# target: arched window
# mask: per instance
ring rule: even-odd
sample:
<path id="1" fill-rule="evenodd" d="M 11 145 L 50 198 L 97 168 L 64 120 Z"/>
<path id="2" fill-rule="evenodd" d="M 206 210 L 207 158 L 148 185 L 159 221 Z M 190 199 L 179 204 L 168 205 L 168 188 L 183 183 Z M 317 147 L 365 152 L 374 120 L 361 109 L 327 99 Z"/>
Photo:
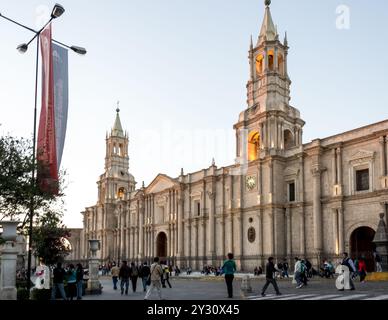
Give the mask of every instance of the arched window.
<path id="1" fill-rule="evenodd" d="M 118 193 L 118 198 L 122 200 L 123 198 L 124 200 L 125 193 L 125 189 L 123 188 L 119 188 Z"/>
<path id="2" fill-rule="evenodd" d="M 284 148 L 287 149 L 291 148 L 295 146 L 295 142 L 294 137 L 291 131 L 289 130 L 285 130 L 284 133 Z"/>
<path id="3" fill-rule="evenodd" d="M 258 131 L 253 131 L 249 134 L 248 139 L 248 159 L 249 161 L 253 161 L 258 159 L 258 154 L 260 147 L 260 136 Z"/>
<path id="4" fill-rule="evenodd" d="M 257 56 L 256 61 L 256 71 L 258 75 L 261 75 L 263 73 L 263 69 L 264 59 L 263 54 L 262 56 L 261 54 Z"/>
<path id="5" fill-rule="evenodd" d="M 282 55 L 280 53 L 278 56 L 278 69 L 280 74 L 283 75 L 284 75 L 284 59 Z"/>
<path id="6" fill-rule="evenodd" d="M 268 54 L 268 67 L 270 71 L 273 71 L 274 69 L 274 53 L 271 49 Z"/>

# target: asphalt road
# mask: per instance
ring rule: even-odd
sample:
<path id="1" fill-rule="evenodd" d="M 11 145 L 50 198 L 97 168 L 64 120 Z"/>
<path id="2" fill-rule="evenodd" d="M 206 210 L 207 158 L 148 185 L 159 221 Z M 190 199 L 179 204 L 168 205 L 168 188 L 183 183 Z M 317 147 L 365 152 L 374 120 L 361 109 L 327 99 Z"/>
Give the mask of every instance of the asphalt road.
<path id="1" fill-rule="evenodd" d="M 323 279 L 319 278 L 309 281 L 308 286 L 296 290 L 296 285 L 292 284 L 291 280 L 279 280 L 278 283 L 282 296 L 275 296 L 272 286 L 268 288 L 266 297 L 262 298 L 260 294 L 265 281 L 265 279 L 252 279 L 252 286 L 253 292 L 246 296 L 242 296 L 240 291 L 241 283 L 241 279 L 235 279 L 233 286 L 234 288 L 234 300 L 337 300 L 366 300 L 370 299 L 383 300 L 388 300 L 388 282 L 369 282 L 363 283 L 355 282 L 356 290 L 352 291 L 345 291 L 341 292 L 336 289 L 334 279 Z M 193 278 L 173 277 L 169 279 L 173 288 L 162 288 L 162 293 L 163 299 L 170 300 L 232 300 L 227 298 L 226 286 L 223 278 L 203 278 L 199 277 Z M 114 291 L 112 282 L 110 278 L 101 278 L 100 280 L 103 287 L 103 292 L 101 295 L 87 296 L 82 297 L 85 300 L 143 300 L 145 295 L 140 279 L 137 283 L 137 292 L 132 292 L 130 283 L 129 295 L 121 295 L 120 290 Z M 157 293 L 155 292 L 151 295 L 150 299 L 158 299 Z"/>

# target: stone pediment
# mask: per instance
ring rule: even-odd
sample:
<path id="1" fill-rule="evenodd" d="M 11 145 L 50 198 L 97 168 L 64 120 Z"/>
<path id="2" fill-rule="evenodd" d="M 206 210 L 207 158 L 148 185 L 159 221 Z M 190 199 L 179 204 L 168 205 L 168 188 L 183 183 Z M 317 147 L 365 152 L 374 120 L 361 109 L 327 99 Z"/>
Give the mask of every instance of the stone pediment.
<path id="1" fill-rule="evenodd" d="M 180 185 L 178 182 L 172 178 L 168 176 L 163 174 L 159 174 L 145 190 L 146 195 L 147 194 L 153 194 L 161 192 Z"/>
<path id="2" fill-rule="evenodd" d="M 362 150 L 360 150 L 354 154 L 350 157 L 350 161 L 352 161 L 364 159 L 369 159 L 374 158 L 375 152 Z"/>
<path id="3" fill-rule="evenodd" d="M 296 168 L 289 167 L 284 170 L 284 175 L 285 177 L 294 176 L 298 176 L 300 170 L 297 168 Z"/>

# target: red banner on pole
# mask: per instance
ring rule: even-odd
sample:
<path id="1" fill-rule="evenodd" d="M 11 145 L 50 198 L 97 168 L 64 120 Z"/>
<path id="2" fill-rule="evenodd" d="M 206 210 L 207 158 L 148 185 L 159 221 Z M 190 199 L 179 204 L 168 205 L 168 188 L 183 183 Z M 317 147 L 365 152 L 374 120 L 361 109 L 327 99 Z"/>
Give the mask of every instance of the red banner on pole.
<path id="1" fill-rule="evenodd" d="M 51 24 L 49 24 L 47 28 L 40 34 L 41 50 L 42 56 L 42 103 L 38 133 L 37 150 L 38 168 L 37 175 L 38 183 L 42 191 L 54 194 L 58 194 L 58 170 L 56 148 L 55 121 L 54 106 L 54 74 L 53 65 Z"/>

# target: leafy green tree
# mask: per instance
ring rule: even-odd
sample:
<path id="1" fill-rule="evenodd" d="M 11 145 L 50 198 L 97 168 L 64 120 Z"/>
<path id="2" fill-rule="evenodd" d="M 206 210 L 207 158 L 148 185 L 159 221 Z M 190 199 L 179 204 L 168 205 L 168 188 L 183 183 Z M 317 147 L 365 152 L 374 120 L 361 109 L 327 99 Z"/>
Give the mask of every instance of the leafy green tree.
<path id="1" fill-rule="evenodd" d="M 58 194 L 43 190 L 32 179 L 32 172 L 34 168 L 37 173 L 37 164 L 33 162 L 32 149 L 32 141 L 22 138 L 16 138 L 8 135 L 0 137 L 0 221 L 6 219 L 17 219 L 23 222 L 20 229 L 23 234 L 27 235 L 31 207 L 34 212 L 34 223 L 32 244 L 35 255 L 44 258 L 49 263 L 68 254 L 68 249 L 64 239 L 69 238 L 69 233 L 62 222 L 64 201 L 63 196 L 64 181 L 65 171 L 60 175 L 59 190 Z M 44 166 L 38 169 L 44 170 Z"/>
<path id="2" fill-rule="evenodd" d="M 61 221 L 62 215 L 55 212 L 50 211 L 41 215 L 36 221 L 36 225 L 34 228 L 32 240 L 33 246 L 33 254 L 37 257 L 42 257 L 47 265 L 54 265 L 59 261 L 61 261 L 64 257 L 70 253 L 70 249 L 66 240 L 70 237 L 70 233 Z"/>

